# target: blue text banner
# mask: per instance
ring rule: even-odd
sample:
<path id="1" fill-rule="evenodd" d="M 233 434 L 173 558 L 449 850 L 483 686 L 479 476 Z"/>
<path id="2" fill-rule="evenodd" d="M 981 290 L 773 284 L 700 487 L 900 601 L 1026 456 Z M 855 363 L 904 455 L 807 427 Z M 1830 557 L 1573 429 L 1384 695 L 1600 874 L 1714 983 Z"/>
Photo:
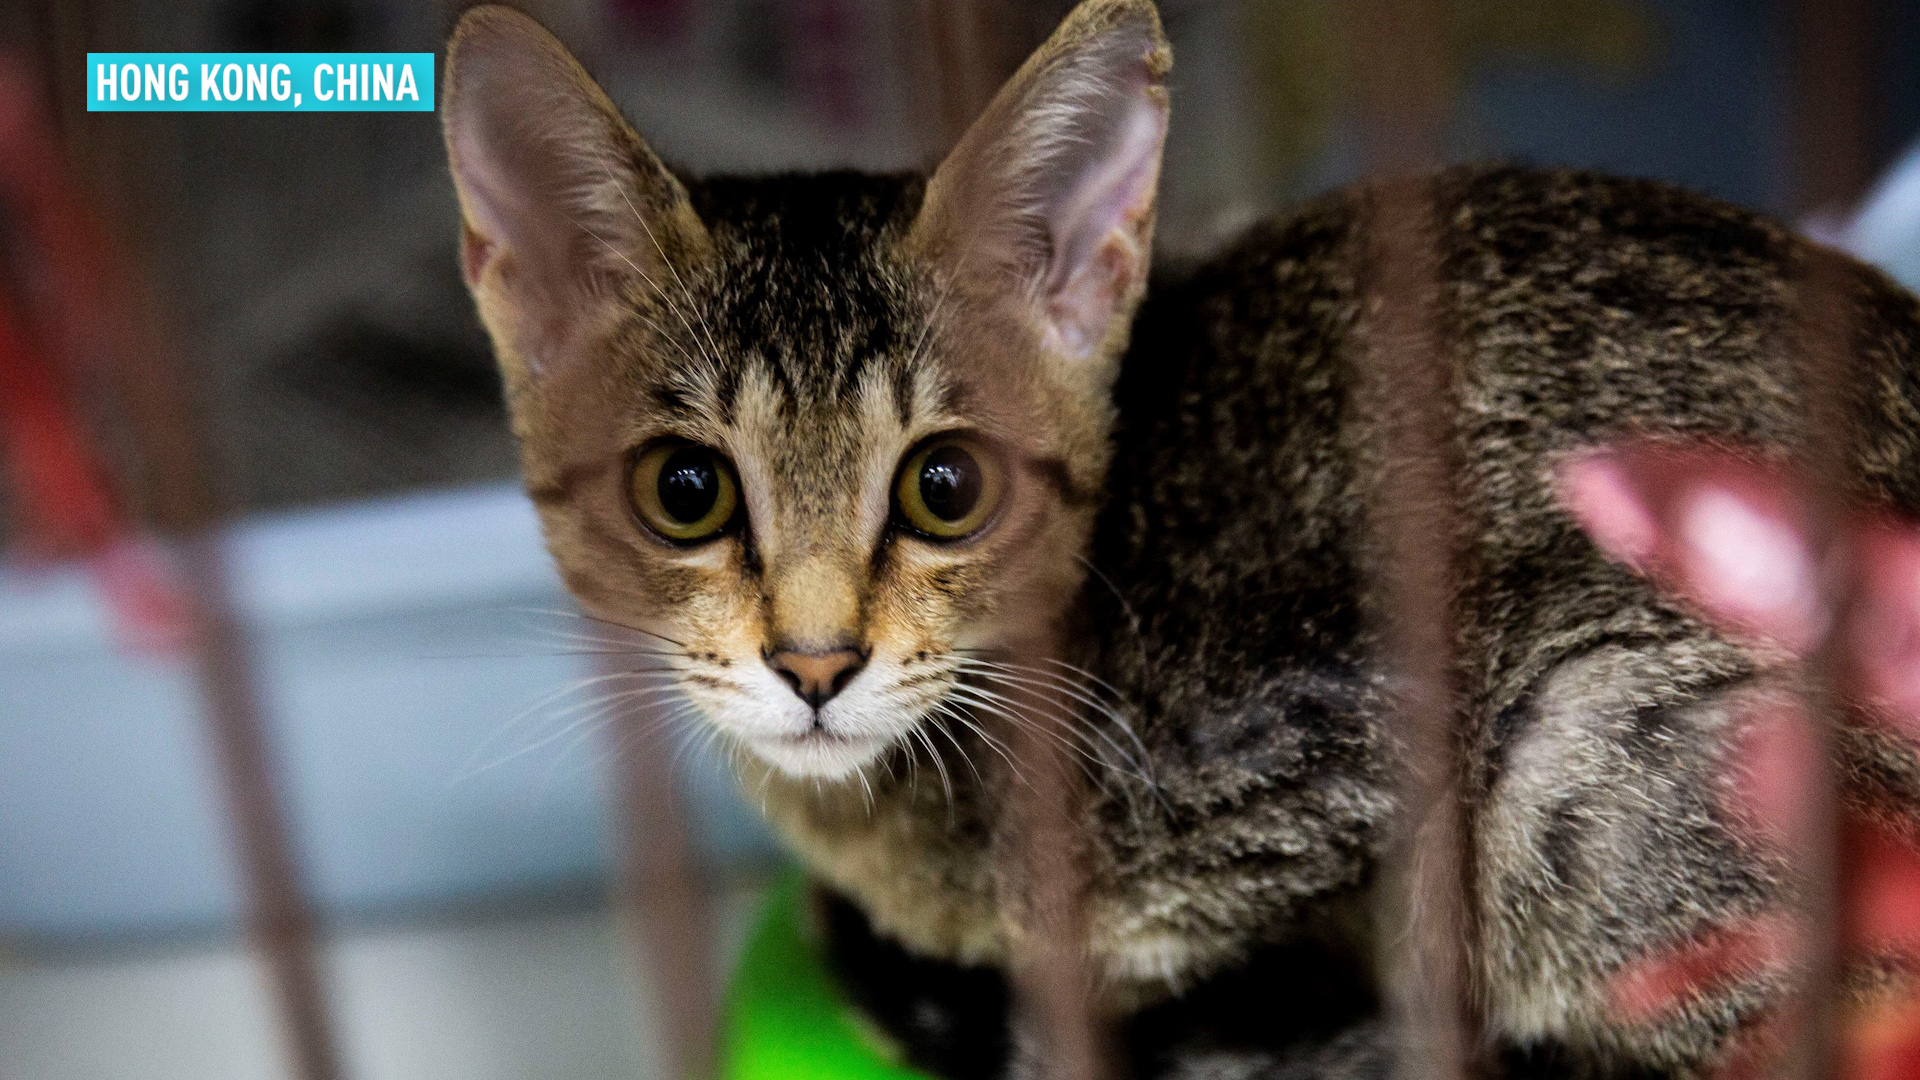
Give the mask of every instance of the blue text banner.
<path id="1" fill-rule="evenodd" d="M 435 98 L 434 53 L 88 53 L 87 60 L 88 111 L 433 111 Z"/>

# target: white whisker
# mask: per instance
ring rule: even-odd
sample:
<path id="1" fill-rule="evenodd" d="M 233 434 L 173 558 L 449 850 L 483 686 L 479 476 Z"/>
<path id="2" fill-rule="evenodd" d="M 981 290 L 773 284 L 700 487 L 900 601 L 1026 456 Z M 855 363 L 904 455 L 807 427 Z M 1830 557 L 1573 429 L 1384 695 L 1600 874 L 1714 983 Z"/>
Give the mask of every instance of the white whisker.
<path id="1" fill-rule="evenodd" d="M 555 720 L 586 710 L 587 715 L 580 719 L 571 721 L 557 731 L 479 768 L 460 778 L 461 782 L 538 751 L 577 730 L 583 725 L 602 719 L 610 710 L 631 697 L 654 694 L 672 689 L 667 687 L 655 687 L 638 690 L 622 691 L 571 706 L 551 719 Z"/>
<path id="2" fill-rule="evenodd" d="M 1062 676 L 1037 669 L 1001 664 L 993 665 L 980 661 L 967 661 L 967 668 L 992 678 L 1034 689 L 1062 691 L 1076 701 L 1093 709 L 1122 729 L 1138 744 L 1140 740 L 1120 712 Z M 1127 762 L 1137 768 L 1144 768 L 1144 762 L 1117 744 L 1097 726 L 1089 725 L 1093 731 Z M 1142 743 L 1139 748 L 1143 757 L 1146 749 Z M 1024 673 L 1014 674 L 1015 669 Z"/>
<path id="3" fill-rule="evenodd" d="M 940 778 L 948 812 L 949 825 L 953 821 L 954 794 L 949 773 L 939 751 L 923 727 L 916 725 L 908 729 L 912 736 L 916 736 L 925 748 Z"/>
<path id="4" fill-rule="evenodd" d="M 453 787 L 495 766 L 476 767 L 476 763 L 488 748 L 535 713 L 555 702 L 594 686 L 618 679 L 652 673 L 615 672 L 585 677 L 560 688 L 530 705 L 487 736 L 476 746 L 462 766 L 462 772 L 449 782 L 449 787 Z"/>
<path id="5" fill-rule="evenodd" d="M 705 333 L 711 362 L 716 364 L 721 351 L 703 314 L 691 291 L 666 253 L 643 215 L 639 213 L 624 189 L 619 189 L 623 199 L 674 279 L 689 307 L 691 308 Z"/>

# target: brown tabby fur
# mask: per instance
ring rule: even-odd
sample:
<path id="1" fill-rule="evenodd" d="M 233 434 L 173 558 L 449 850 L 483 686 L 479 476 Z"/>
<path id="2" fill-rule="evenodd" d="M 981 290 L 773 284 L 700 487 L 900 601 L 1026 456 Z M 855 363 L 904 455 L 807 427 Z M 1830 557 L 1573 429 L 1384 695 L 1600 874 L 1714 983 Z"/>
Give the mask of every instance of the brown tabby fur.
<path id="1" fill-rule="evenodd" d="M 520 16 L 489 7 L 468 14 L 451 45 L 447 113 L 457 177 L 462 160 L 463 73 L 476 42 L 531 53 L 567 101 L 556 135 L 608 159 L 647 237 L 624 245 L 567 240 L 585 283 L 557 299 L 515 284 L 517 251 L 498 249 L 465 185 L 469 279 L 504 366 L 529 489 L 567 583 L 592 613 L 671 638 L 680 689 L 702 704 L 780 641 L 857 639 L 931 686 L 994 683 L 953 658 L 983 648 L 1011 661 L 1040 628 L 1066 627 L 1077 651 L 1058 673 L 1091 702 L 1081 735 L 1095 789 L 1083 823 L 1094 849 L 1091 950 L 1120 1013 L 1203 985 L 1262 949 L 1321 939 L 1365 954 L 1375 938 L 1359 916 L 1391 802 L 1362 519 L 1379 458 L 1372 424 L 1352 399 L 1368 189 L 1340 192 L 1261 226 L 1183 278 L 1156 282 L 1136 314 L 1151 212 L 1117 251 L 1114 315 L 1090 360 L 1052 353 L 1012 272 L 982 273 L 954 255 L 991 207 L 990 178 L 848 175 L 683 179 L 665 170 L 560 48 Z M 1443 324 L 1453 385 L 1466 574 L 1460 586 L 1480 950 L 1475 972 L 1497 1043 L 1548 1048 L 1579 1072 L 1626 1068 L 1696 1075 L 1781 991 L 1784 974 L 1764 971 L 1654 1023 L 1610 1017 L 1604 980 L 1624 963 L 1736 917 L 1790 901 L 1782 867 L 1726 826 L 1712 787 L 1738 695 L 1768 692 L 1749 656 L 1603 558 L 1555 502 L 1550 474 L 1564 454 L 1627 434 L 1698 434 L 1786 455 L 1802 438 L 1795 360 L 1782 329 L 1809 245 L 1763 217 L 1657 183 L 1494 165 L 1438 173 L 1428 189 L 1442 227 Z M 1009 771 L 989 741 L 1002 719 L 980 709 L 984 735 L 954 723 L 895 743 L 855 781 L 796 777 L 742 754 L 742 781 L 814 872 L 853 899 L 879 934 L 921 957 L 996 967 L 1020 948 L 1020 928 L 997 900 L 1016 888 L 994 842 Z M 1849 296 L 1859 323 L 1855 494 L 1920 515 L 1920 304 L 1876 272 L 1856 266 Z M 965 546 L 934 548 L 889 531 L 874 497 L 920 435 L 960 426 L 1004 445 L 1017 480 L 998 526 Z M 727 450 L 747 489 L 748 531 L 688 555 L 643 536 L 623 496 L 628 451 L 666 430 Z M 1145 0 L 1088 0 L 1014 84 L 1130 25 L 1159 27 Z M 1920 788 L 1912 753 L 1849 735 L 1856 785 L 1911 807 Z M 1242 1075 L 1292 1059 L 1304 1076 L 1380 1067 L 1380 1055 L 1319 1049 L 1183 1069 Z M 629 213 L 579 185 L 554 190 L 590 225 Z M 1154 94 L 1166 69 L 1163 43 L 1148 59 Z"/>

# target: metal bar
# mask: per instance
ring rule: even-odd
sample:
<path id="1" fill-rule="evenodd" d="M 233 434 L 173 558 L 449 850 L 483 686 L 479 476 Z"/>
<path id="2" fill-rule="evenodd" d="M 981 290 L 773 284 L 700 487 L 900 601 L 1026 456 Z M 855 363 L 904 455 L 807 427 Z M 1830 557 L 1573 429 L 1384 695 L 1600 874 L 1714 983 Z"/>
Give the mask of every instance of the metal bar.
<path id="1" fill-rule="evenodd" d="M 1005 736 L 1017 768 L 1006 776 L 1006 816 L 999 828 L 1000 857 L 1013 863 L 1021 895 L 1007 899 L 1018 906 L 1017 919 L 1021 933 L 1011 967 L 1015 1061 L 1011 1074 L 1059 1080 L 1094 1080 L 1119 1074 L 1118 1046 L 1097 1005 L 1098 976 L 1090 950 L 1088 903 L 1091 838 L 1085 830 L 1088 789 L 1086 776 L 1072 749 L 1078 703 L 1048 689 L 1008 686 L 1005 692 L 1022 718 Z M 1063 658 L 1057 637 L 1019 650 L 1025 664 Z"/>
<path id="2" fill-rule="evenodd" d="M 1809 670 L 1809 715 L 1815 719 L 1806 744 L 1814 748 L 1804 786 L 1805 805 L 1797 819 L 1800 834 L 1790 838 L 1800 881 L 1801 957 L 1804 980 L 1795 1011 L 1795 1036 L 1785 1075 L 1813 1080 L 1834 1074 L 1840 911 L 1856 877 L 1840 841 L 1836 783 L 1832 767 L 1832 729 L 1845 720 L 1848 641 L 1843 634 L 1831 634 L 1814 658 Z M 1814 550 L 1822 552 L 1827 603 L 1838 626 L 1855 599 L 1846 592 L 1852 579 L 1839 560 L 1845 557 L 1844 524 L 1853 494 L 1850 481 L 1854 425 L 1850 422 L 1856 333 L 1848 262 L 1838 253 L 1814 247 L 1800 270 L 1790 328 L 1792 354 L 1798 357 L 1807 424 L 1803 451 L 1813 487 L 1811 532 Z"/>
<path id="3" fill-rule="evenodd" d="M 938 0 L 927 7 L 935 67 L 934 72 L 943 151 L 957 143 L 973 120 L 988 103 L 997 87 L 981 37 L 979 13 L 973 0 Z"/>
<path id="4" fill-rule="evenodd" d="M 1390 729 L 1398 758 L 1399 804 L 1376 911 L 1380 940 L 1406 944 L 1382 962 L 1386 1001 L 1397 1032 L 1396 1075 L 1409 1080 L 1450 1080 L 1481 1072 L 1481 1018 L 1471 972 L 1475 933 L 1467 764 L 1457 646 L 1456 588 L 1460 558 L 1455 479 L 1460 469 L 1452 428 L 1453 385 L 1449 354 L 1437 321 L 1440 266 L 1434 189 L 1424 178 L 1380 181 L 1371 189 L 1364 228 L 1362 358 L 1358 389 L 1361 409 L 1376 422 L 1381 471 L 1371 500 L 1368 525 L 1382 653 L 1396 690 Z M 1366 166 L 1375 178 L 1405 177 L 1441 162 L 1451 99 L 1443 0 L 1357 0 L 1346 10 L 1349 59 L 1355 73 Z"/>
<path id="5" fill-rule="evenodd" d="M 1383 873 L 1378 933 L 1383 941 L 1405 941 L 1402 952 L 1383 958 L 1390 1011 L 1398 1032 L 1397 1075 L 1408 1080 L 1448 1080 L 1474 1073 L 1481 1024 L 1469 972 L 1474 923 L 1465 752 L 1455 641 L 1459 530 L 1454 502 L 1457 468 L 1449 404 L 1454 399 L 1446 350 L 1435 321 L 1438 267 L 1431 187 L 1422 181 L 1403 181 L 1375 188 L 1365 232 L 1367 276 L 1361 401 L 1378 426 L 1382 463 L 1369 514 L 1379 611 L 1383 614 L 1382 649 L 1396 692 L 1391 728 L 1400 778 L 1398 815 Z"/>
<path id="6" fill-rule="evenodd" d="M 1006 0 L 916 0 L 908 23 L 917 36 L 929 75 L 920 85 L 922 123 L 930 127 L 929 147 L 938 155 L 952 148 L 1026 56 L 1044 37 L 1033 34 L 1047 8 L 1007 4 Z"/>
<path id="7" fill-rule="evenodd" d="M 1345 8 L 1348 61 L 1355 77 L 1360 130 L 1367 171 L 1377 177 L 1401 175 L 1430 168 L 1442 160 L 1452 94 L 1445 43 L 1448 37 L 1444 0 L 1356 0 Z"/>
<path id="8" fill-rule="evenodd" d="M 179 547 L 187 595 L 197 681 L 220 768 L 248 896 L 250 933 L 266 961 L 298 1077 L 304 1080 L 335 1080 L 344 1075 L 332 1032 L 312 920 L 274 779 L 273 755 L 259 708 L 245 632 L 233 610 L 219 534 L 209 525 L 186 536 Z"/>
<path id="9" fill-rule="evenodd" d="M 253 665 L 242 625 L 235 614 L 220 546 L 220 515 L 210 473 L 209 456 L 189 401 L 190 376 L 183 360 L 153 327 L 154 317 L 135 314 L 108 354 L 141 451 L 157 518 L 179 541 L 194 670 L 219 766 L 247 898 L 249 930 L 267 965 L 287 1035 L 295 1075 L 303 1080 L 336 1080 L 343 1075 L 330 1023 L 313 930 L 314 922 L 277 789 L 271 745 L 259 707 Z"/>
<path id="10" fill-rule="evenodd" d="M 250 932 L 269 969 L 297 1077 L 307 1080 L 336 1080 L 343 1075 L 330 1024 L 313 931 L 314 924 L 275 782 L 272 751 L 258 704 L 253 665 L 241 624 L 235 615 L 220 547 L 219 516 L 204 447 L 187 398 L 189 377 L 180 358 L 153 333 L 143 333 L 144 347 L 134 348 L 131 335 L 111 355 L 145 461 L 157 516 L 178 535 L 196 678 L 220 770 L 246 893 Z"/>
<path id="11" fill-rule="evenodd" d="M 1012 894 L 1002 898 L 1020 931 L 1008 972 L 1013 991 L 1014 1075 L 1063 1080 L 1094 1080 L 1119 1074 L 1117 1043 L 1097 1004 L 1098 974 L 1091 954 L 1087 905 L 1091 840 L 1084 828 L 1088 800 L 1087 779 L 1071 748 L 1079 704 L 1046 689 L 1010 685 L 1002 689 L 1020 718 L 1003 734 L 1014 763 L 1003 777 L 1004 814 L 996 829 L 995 857 L 1008 867 Z M 938 126 L 936 150 L 950 150 L 1038 40 L 1035 34 L 1051 27 L 1033 7 L 1011 6 L 999 0 L 920 0 L 914 6 L 926 38 L 932 76 L 925 88 L 926 113 Z M 1061 627 L 1051 627 L 1010 651 L 1030 665 L 1063 658 Z"/>
<path id="12" fill-rule="evenodd" d="M 1884 0 L 1789 0 L 1785 9 L 1793 52 L 1794 82 L 1790 109 L 1792 203 L 1800 215 L 1843 215 L 1855 205 L 1873 179 L 1880 154 L 1881 97 L 1884 86 L 1887 11 Z"/>
<path id="13" fill-rule="evenodd" d="M 642 980 L 654 988 L 651 1004 L 663 1038 L 665 1076 L 697 1080 L 713 1075 L 715 1064 L 715 982 L 710 880 L 691 835 L 671 759 L 648 737 L 657 718 L 634 709 L 623 711 L 611 731 L 616 741 L 613 783 L 618 798 L 624 854 L 622 890 Z M 626 670 L 619 657 L 607 657 L 597 665 L 604 674 Z M 647 1009 L 649 1000 L 643 989 L 642 1007 Z"/>
<path id="14" fill-rule="evenodd" d="M 149 506 L 157 526 L 178 542 L 188 645 L 226 800 L 246 899 L 249 931 L 266 964 L 287 1038 L 293 1074 L 301 1080 L 338 1080 L 342 1073 L 332 1031 L 306 894 L 276 786 L 271 745 L 259 707 L 252 662 L 243 628 L 235 612 L 221 549 L 222 508 L 217 497 L 210 448 L 192 399 L 193 370 L 166 331 L 150 291 L 133 271 L 127 253 L 107 240 L 105 230 L 77 217 L 69 222 L 67 261 L 85 269 L 62 286 L 88 299 L 86 349 L 111 379 L 138 452 Z M 114 166 L 101 170 L 129 220 L 152 221 L 158 216 L 146 202 L 162 184 L 140 166 L 152 118 L 96 119 L 98 144 L 112 146 Z"/>

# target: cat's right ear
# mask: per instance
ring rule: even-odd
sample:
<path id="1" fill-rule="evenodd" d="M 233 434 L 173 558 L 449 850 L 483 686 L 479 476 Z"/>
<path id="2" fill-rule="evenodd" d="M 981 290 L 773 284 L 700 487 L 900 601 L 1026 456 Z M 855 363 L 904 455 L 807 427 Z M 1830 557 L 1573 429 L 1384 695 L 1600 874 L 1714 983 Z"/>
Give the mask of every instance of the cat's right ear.
<path id="1" fill-rule="evenodd" d="M 1172 60 L 1152 0 L 1084 0 L 1004 86 L 933 175 L 909 241 L 915 254 L 1014 300 L 1038 326 L 1049 351 L 1076 360 L 1109 357 L 1144 289 L 1169 105 L 1165 84 Z"/>
<path id="2" fill-rule="evenodd" d="M 622 314 L 632 289 L 656 290 L 679 265 L 698 259 L 709 241 L 682 188 L 563 45 L 532 19 L 507 7 L 481 6 L 463 15 L 449 44 L 443 108 L 444 134 L 464 220 L 462 268 L 501 361 L 510 400 L 547 375 L 588 361 Z"/>

